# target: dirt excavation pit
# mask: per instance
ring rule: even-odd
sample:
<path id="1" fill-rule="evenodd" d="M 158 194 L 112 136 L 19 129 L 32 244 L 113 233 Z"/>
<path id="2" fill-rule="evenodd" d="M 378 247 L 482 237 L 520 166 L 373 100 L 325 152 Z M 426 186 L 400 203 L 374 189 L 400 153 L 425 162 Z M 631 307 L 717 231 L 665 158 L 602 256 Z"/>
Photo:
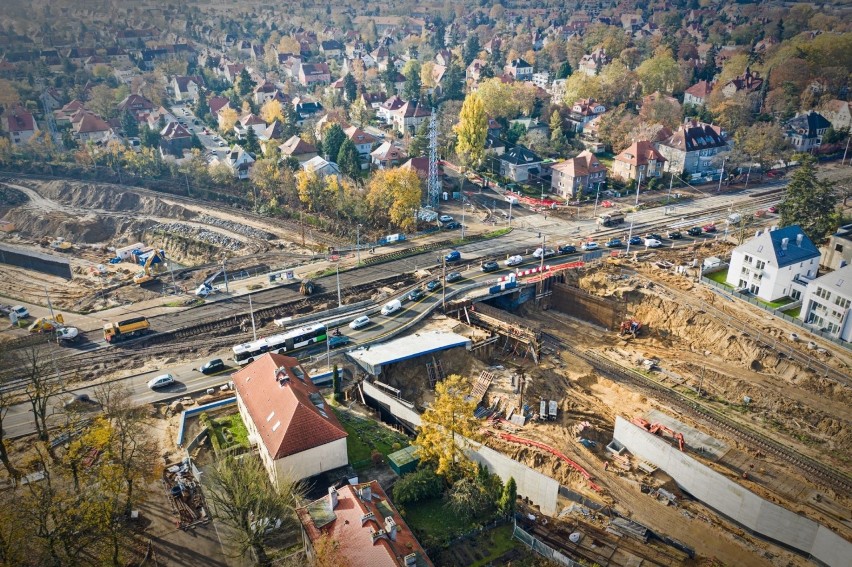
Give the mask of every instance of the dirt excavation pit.
<path id="1" fill-rule="evenodd" d="M 107 263 L 117 248 L 141 242 L 148 247 L 163 250 L 175 269 L 217 263 L 226 258 L 234 269 L 256 268 L 262 264 L 267 267 L 313 253 L 295 244 L 296 236 L 252 218 L 246 217 L 222 204 L 187 205 L 167 195 L 113 185 L 71 181 L 11 180 L 0 185 L 0 219 L 14 225 L 15 232 L 0 234 L 0 241 L 22 247 L 58 255 L 63 253 L 58 244 L 65 242 L 72 246 L 64 252 L 70 261 L 74 278 L 71 282 L 62 282 L 37 272 L 4 268 L 0 274 L 0 283 L 6 296 L 22 301 L 42 303 L 46 285 L 57 308 L 81 311 L 99 310 L 155 297 L 161 290 L 142 289 L 132 284 L 132 277 L 142 269 L 129 261 L 114 265 Z"/>

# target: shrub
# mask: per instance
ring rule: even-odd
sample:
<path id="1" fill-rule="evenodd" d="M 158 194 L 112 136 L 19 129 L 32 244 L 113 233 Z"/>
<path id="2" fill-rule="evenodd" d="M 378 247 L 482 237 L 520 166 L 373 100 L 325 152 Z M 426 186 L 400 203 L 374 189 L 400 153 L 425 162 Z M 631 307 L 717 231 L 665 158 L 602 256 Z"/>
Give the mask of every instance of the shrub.
<path id="1" fill-rule="evenodd" d="M 405 475 L 400 478 L 393 487 L 393 498 L 395 503 L 402 505 L 437 498 L 443 493 L 443 482 L 432 467 L 422 467 L 416 471 Z"/>

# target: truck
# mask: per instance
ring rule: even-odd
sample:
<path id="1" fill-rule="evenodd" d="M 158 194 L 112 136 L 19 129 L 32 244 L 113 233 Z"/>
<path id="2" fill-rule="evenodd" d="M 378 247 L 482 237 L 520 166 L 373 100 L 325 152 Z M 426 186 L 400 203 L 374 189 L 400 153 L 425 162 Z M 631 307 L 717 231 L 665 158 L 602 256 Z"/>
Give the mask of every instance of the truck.
<path id="1" fill-rule="evenodd" d="M 625 221 L 625 216 L 623 212 L 619 211 L 610 211 L 612 212 L 603 213 L 597 217 L 596 221 L 599 226 L 606 226 L 604 227 L 615 226 L 621 224 Z"/>
<path id="2" fill-rule="evenodd" d="M 150 324 L 146 317 L 136 317 L 122 321 L 109 323 L 104 326 L 104 339 L 107 343 L 114 344 L 121 341 L 144 335 L 150 331 Z"/>
<path id="3" fill-rule="evenodd" d="M 548 406 L 548 418 L 551 420 L 555 420 L 557 416 L 557 402 L 554 400 L 550 400 Z"/>

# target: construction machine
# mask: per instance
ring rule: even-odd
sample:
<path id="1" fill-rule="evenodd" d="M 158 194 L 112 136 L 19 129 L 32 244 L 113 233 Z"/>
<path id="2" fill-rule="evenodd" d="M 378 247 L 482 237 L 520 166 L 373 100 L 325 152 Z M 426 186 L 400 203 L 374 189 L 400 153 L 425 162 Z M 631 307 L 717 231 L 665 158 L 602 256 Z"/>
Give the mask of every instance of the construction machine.
<path id="1" fill-rule="evenodd" d="M 621 323 L 620 328 L 619 335 L 624 336 L 629 335 L 635 338 L 640 334 L 643 326 L 641 322 L 631 318 L 629 318 Z"/>
<path id="2" fill-rule="evenodd" d="M 49 317 L 41 317 L 35 320 L 29 327 L 29 332 L 34 333 L 54 332 L 61 328 L 64 324 L 64 320 L 61 313 L 56 315 L 54 320 Z"/>
<path id="3" fill-rule="evenodd" d="M 302 280 L 300 287 L 300 294 L 305 296 L 309 296 L 313 294 L 316 289 L 316 284 L 310 279 Z"/>
<path id="4" fill-rule="evenodd" d="M 143 271 L 133 277 L 133 282 L 138 285 L 144 285 L 156 280 L 159 276 L 159 274 L 152 274 L 152 266 L 165 263 L 165 254 L 163 249 L 158 251 L 153 251 L 144 262 L 143 267 Z"/>
<path id="5" fill-rule="evenodd" d="M 679 451 L 684 451 L 685 445 L 685 440 L 683 434 L 679 432 L 676 432 L 670 428 L 660 423 L 651 423 L 644 419 L 638 417 L 631 420 L 632 423 L 644 429 L 650 433 L 656 435 L 661 435 L 665 433 L 669 435 L 678 442 Z"/>

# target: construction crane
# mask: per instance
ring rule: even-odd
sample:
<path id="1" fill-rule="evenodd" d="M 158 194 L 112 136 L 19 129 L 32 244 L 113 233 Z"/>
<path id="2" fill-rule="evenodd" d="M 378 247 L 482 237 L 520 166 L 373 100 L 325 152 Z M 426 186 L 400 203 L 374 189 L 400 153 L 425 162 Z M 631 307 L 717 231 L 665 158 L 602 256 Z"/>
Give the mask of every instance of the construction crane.
<path id="1" fill-rule="evenodd" d="M 160 264 L 165 262 L 165 257 L 163 249 L 158 251 L 154 251 L 148 256 L 143 265 L 143 271 L 133 277 L 133 282 L 141 286 L 156 280 L 159 276 L 150 272 L 153 265 Z"/>
<path id="2" fill-rule="evenodd" d="M 683 434 L 675 431 L 668 427 L 660 423 L 651 423 L 644 419 L 638 417 L 631 420 L 632 423 L 644 429 L 650 433 L 656 435 L 661 435 L 665 433 L 669 435 L 678 442 L 679 451 L 684 451 L 685 447 L 685 440 Z"/>

